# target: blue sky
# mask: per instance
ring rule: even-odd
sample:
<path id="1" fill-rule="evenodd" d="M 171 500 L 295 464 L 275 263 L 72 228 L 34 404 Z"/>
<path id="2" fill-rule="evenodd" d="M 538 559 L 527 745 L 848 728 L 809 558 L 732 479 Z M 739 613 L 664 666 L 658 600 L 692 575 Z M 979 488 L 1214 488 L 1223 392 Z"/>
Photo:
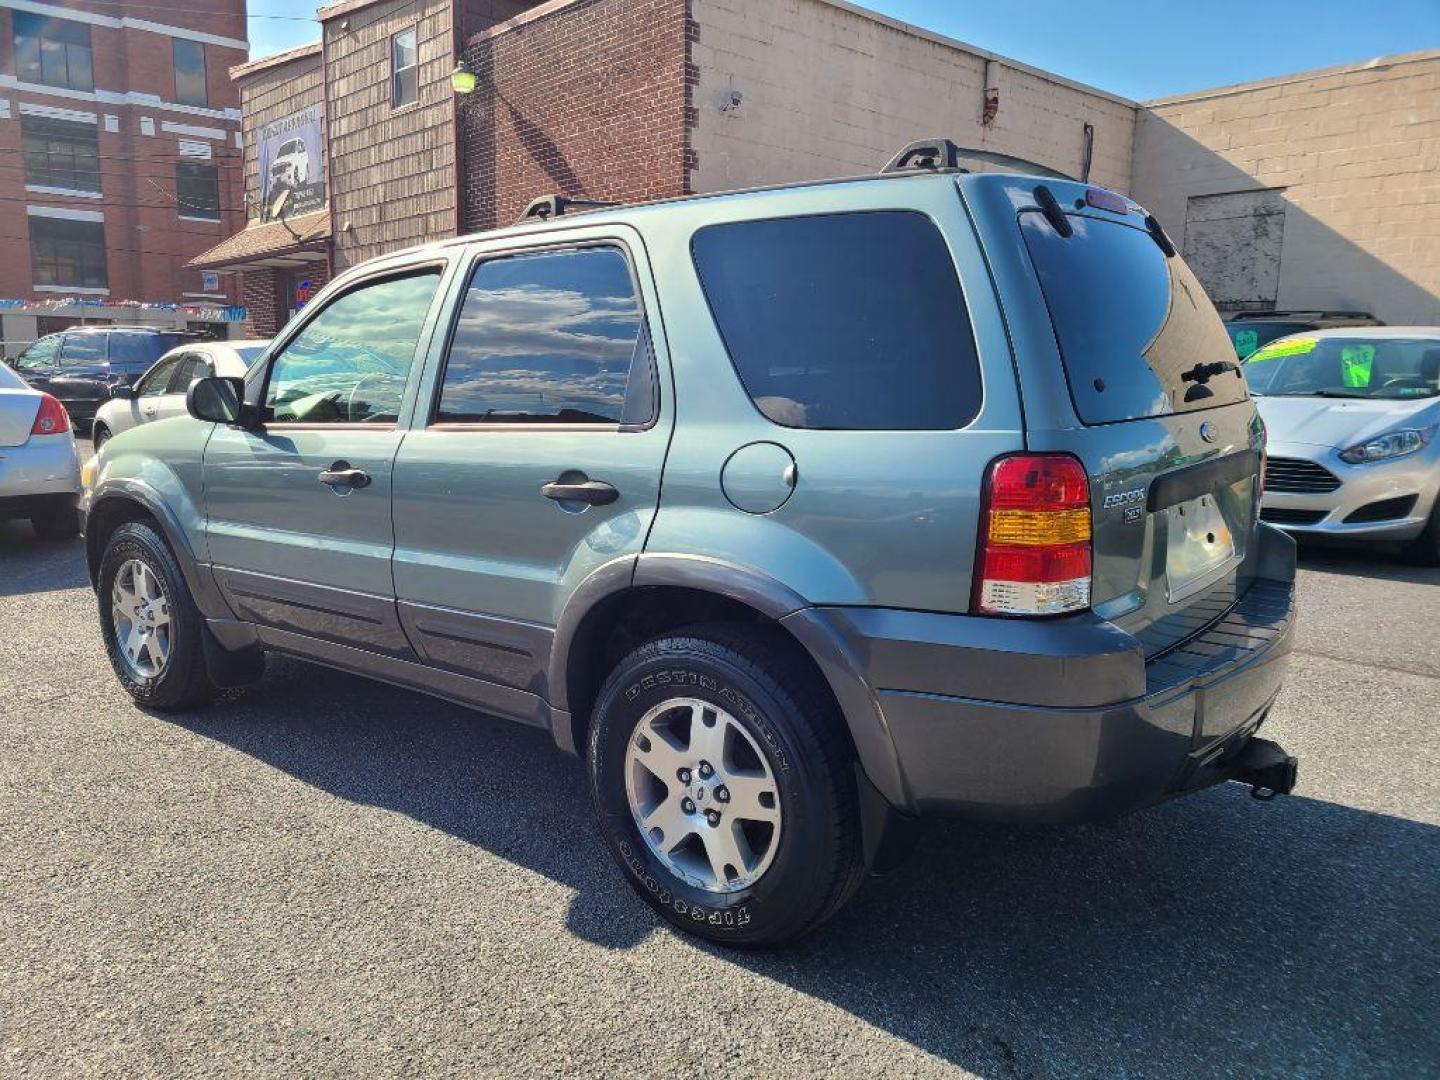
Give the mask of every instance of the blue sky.
<path id="1" fill-rule="evenodd" d="M 1380 55 L 1440 47 L 1440 0 L 1206 0 L 1196 4 L 1173 0 L 1022 0 L 868 0 L 864 6 L 1001 54 L 1131 98 L 1143 99 L 1361 60 Z M 250 0 L 252 56 L 267 55 L 318 38 L 318 23 L 296 16 L 308 8 L 295 0 Z"/>

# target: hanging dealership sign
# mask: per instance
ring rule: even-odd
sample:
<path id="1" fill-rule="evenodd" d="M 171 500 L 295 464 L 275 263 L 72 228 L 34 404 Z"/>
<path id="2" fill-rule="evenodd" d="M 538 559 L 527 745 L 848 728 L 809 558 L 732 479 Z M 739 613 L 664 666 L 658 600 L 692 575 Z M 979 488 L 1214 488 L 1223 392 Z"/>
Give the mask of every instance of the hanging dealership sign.
<path id="1" fill-rule="evenodd" d="M 325 173 L 322 137 L 322 106 L 316 105 L 261 127 L 259 134 L 259 176 L 262 189 L 262 220 L 270 221 L 312 212 L 321 208 L 325 200 Z"/>

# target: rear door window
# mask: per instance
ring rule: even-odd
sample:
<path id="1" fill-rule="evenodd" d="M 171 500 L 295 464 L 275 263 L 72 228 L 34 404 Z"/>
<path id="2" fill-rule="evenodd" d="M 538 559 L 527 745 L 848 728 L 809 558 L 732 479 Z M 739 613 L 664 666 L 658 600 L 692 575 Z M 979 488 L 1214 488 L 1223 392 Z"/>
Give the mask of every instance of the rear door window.
<path id="1" fill-rule="evenodd" d="M 60 365 L 66 368 L 93 367 L 105 364 L 107 359 L 107 334 L 72 334 L 66 336 L 60 352 Z"/>
<path id="2" fill-rule="evenodd" d="M 171 335 L 135 333 L 118 333 L 109 335 L 111 342 L 110 348 L 112 364 L 143 371 L 152 365 L 161 356 L 179 343 L 179 339 Z"/>
<path id="3" fill-rule="evenodd" d="M 451 342 L 435 421 L 445 423 L 512 423 L 645 424 L 653 415 L 653 379 L 642 310 L 627 258 L 619 248 L 602 246 L 497 258 L 481 262 L 472 275 Z"/>
<path id="4" fill-rule="evenodd" d="M 1022 233 L 1046 300 L 1074 405 L 1083 423 L 1093 425 L 1207 409 L 1244 400 L 1247 394 L 1231 338 L 1200 283 L 1179 255 L 1167 258 L 1150 233 L 1126 224 L 1070 214 L 1073 236 L 1063 238 L 1039 212 L 1024 212 L 1020 218 Z M 1221 363 L 1227 365 L 1222 373 L 1205 374 L 1196 368 Z"/>
<path id="5" fill-rule="evenodd" d="M 879 211 L 776 219 L 709 226 L 697 232 L 691 244 L 694 261 L 709 306 L 741 382 L 759 411 L 776 424 L 799 428 L 867 430 L 944 430 L 965 427 L 979 415 L 982 393 L 979 363 L 966 305 L 951 255 L 937 226 L 925 215 L 908 211 Z"/>

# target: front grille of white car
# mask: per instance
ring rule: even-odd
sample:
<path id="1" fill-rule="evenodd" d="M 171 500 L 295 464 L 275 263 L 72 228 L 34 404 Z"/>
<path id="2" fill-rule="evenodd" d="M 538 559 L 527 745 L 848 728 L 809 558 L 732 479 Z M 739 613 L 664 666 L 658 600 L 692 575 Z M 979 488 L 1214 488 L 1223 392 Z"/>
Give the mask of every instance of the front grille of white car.
<path id="1" fill-rule="evenodd" d="M 1273 456 L 1268 459 L 1265 475 L 1265 488 L 1267 492 L 1306 494 L 1316 494 L 1332 492 L 1341 486 L 1341 480 L 1324 467 L 1310 460 Z"/>

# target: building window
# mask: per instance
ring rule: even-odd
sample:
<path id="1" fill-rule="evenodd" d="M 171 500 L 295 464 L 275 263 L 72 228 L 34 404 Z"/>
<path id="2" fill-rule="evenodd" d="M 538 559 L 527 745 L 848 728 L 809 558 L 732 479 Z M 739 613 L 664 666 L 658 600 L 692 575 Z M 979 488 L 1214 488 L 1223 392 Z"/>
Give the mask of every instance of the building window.
<path id="1" fill-rule="evenodd" d="M 101 191 L 97 131 L 94 124 L 24 114 L 20 116 L 26 184 L 88 192 Z"/>
<path id="2" fill-rule="evenodd" d="M 29 219 L 29 232 L 33 278 L 36 285 L 102 289 L 108 287 L 104 222 L 74 220 L 31 215 Z"/>
<path id="3" fill-rule="evenodd" d="M 199 42 L 176 38 L 173 42 L 173 57 L 175 77 L 175 99 L 177 103 L 193 106 L 208 107 L 207 79 L 204 46 Z"/>
<path id="4" fill-rule="evenodd" d="M 218 168 L 213 164 L 181 162 L 176 164 L 176 190 L 179 215 L 183 217 L 219 221 L 220 217 L 220 208 Z"/>
<path id="5" fill-rule="evenodd" d="M 41 16 L 29 12 L 11 11 L 18 78 L 23 82 L 39 83 L 90 92 L 94 89 L 90 28 L 86 24 Z"/>
<path id="6" fill-rule="evenodd" d="M 417 30 L 413 27 L 394 35 L 391 40 L 392 50 L 392 106 L 399 107 L 418 101 L 418 63 Z"/>

